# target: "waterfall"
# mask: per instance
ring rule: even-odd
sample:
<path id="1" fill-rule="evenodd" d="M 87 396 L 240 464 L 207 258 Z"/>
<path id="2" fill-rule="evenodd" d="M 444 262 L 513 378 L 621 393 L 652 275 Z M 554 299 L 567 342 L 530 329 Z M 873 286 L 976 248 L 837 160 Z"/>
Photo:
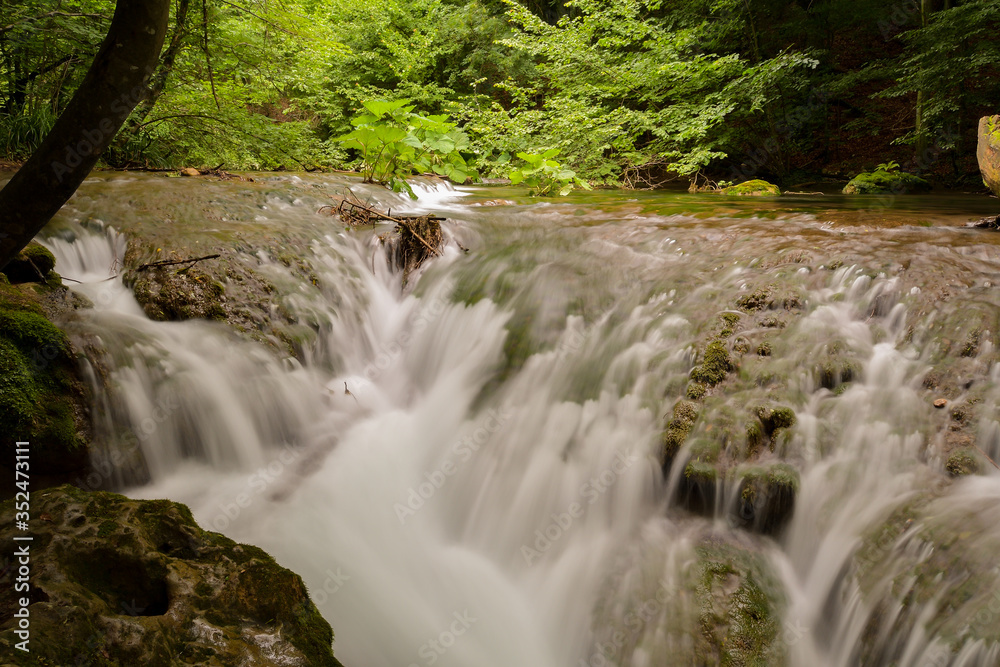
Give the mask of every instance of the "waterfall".
<path id="1" fill-rule="evenodd" d="M 699 621 L 693 581 L 707 536 L 753 555 L 781 598 L 780 659 L 792 665 L 989 665 L 998 662 L 998 644 L 969 639 L 952 652 L 947 631 L 933 632 L 942 600 L 919 600 L 919 610 L 899 607 L 901 567 L 883 574 L 883 590 L 861 590 L 855 560 L 870 534 L 934 484 L 935 515 L 1000 509 L 1000 475 L 980 476 L 942 488 L 941 461 L 928 461 L 928 444 L 936 432 L 922 391 L 931 353 L 914 343 L 934 322 L 910 327 L 907 277 L 873 272 L 860 262 L 827 271 L 791 259 L 761 269 L 761 256 L 778 257 L 786 240 L 748 241 L 746 218 L 706 226 L 690 215 L 623 201 L 603 209 L 580 202 L 473 208 L 464 193 L 425 186 L 417 203 L 388 199 L 393 208 L 442 212 L 448 248 L 403 287 L 372 235 L 346 233 L 332 217 L 313 222 L 313 205 L 302 195 L 271 195 L 258 223 L 315 224 L 304 258 L 319 287 L 297 290 L 298 278 L 269 256 L 259 259 L 276 284 L 290 285 L 286 308 L 317 331 L 298 360 L 239 337 L 220 322 L 152 322 L 117 276 L 126 244 L 111 222 L 70 227 L 45 239 L 61 271 L 94 305 L 76 326 L 100 338 L 110 369 L 98 411 L 105 425 L 94 468 L 115 470 L 100 486 L 117 485 L 136 498 L 170 498 L 188 504 L 201 526 L 262 547 L 304 578 L 317 605 L 336 631 L 336 655 L 345 665 L 461 667 L 615 665 L 649 667 L 691 652 Z M 664 481 L 659 459 L 664 415 L 683 394 L 702 330 L 763 278 L 795 293 L 794 306 L 774 311 L 781 322 L 739 332 L 775 341 L 774 372 L 784 377 L 797 421 L 784 444 L 801 478 L 793 516 L 779 536 L 755 535 L 731 524 L 741 487 L 731 479 L 719 479 L 716 504 L 702 517 L 675 506 L 683 468 Z M 833 392 L 820 377 L 812 361 L 835 343 L 856 377 Z M 878 545 L 928 560 L 918 521 Z M 995 458 L 1000 441 L 996 419 L 982 419 L 976 438 Z M 717 410 L 771 400 L 763 380 Z M 827 234 L 815 217 L 785 219 L 793 235 Z M 986 549 L 1000 541 L 995 525 L 970 536 L 970 548 Z M 737 373 L 758 373 L 765 358 L 750 354 Z M 994 406 L 993 385 L 981 399 Z"/>

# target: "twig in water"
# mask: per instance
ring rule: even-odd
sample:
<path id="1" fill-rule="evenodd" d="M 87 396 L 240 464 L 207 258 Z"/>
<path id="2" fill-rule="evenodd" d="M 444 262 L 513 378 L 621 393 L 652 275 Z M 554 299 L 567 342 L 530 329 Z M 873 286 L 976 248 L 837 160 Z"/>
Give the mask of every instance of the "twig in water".
<path id="1" fill-rule="evenodd" d="M 142 271 L 151 268 L 166 266 L 185 264 L 192 264 L 200 261 L 217 258 L 221 256 L 219 253 L 207 256 L 183 260 L 167 260 L 144 264 L 138 267 L 135 271 Z"/>

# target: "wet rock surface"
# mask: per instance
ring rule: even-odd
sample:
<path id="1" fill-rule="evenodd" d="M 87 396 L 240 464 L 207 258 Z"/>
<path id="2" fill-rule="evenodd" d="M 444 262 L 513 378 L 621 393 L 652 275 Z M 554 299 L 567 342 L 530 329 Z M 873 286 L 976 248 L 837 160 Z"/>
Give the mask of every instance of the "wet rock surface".
<path id="1" fill-rule="evenodd" d="M 31 543 L 15 543 L 14 502 L 0 504 L 3 544 L 30 545 L 31 588 L 29 593 L 30 653 L 16 650 L 20 596 L 11 584 L 17 567 L 8 567 L 3 576 L 7 583 L 0 587 L 0 654 L 8 665 L 79 665 L 112 666 L 235 665 L 340 666 L 332 652 L 333 633 L 309 598 L 302 580 L 255 546 L 237 544 L 219 534 L 200 529 L 185 506 L 165 500 L 139 501 L 105 492 L 90 493 L 64 486 L 32 494 Z"/>

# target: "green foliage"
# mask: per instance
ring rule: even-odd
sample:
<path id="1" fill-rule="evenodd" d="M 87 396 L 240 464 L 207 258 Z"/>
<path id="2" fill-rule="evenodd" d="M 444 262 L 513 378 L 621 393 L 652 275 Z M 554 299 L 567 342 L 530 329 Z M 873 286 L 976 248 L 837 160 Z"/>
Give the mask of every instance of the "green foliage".
<path id="1" fill-rule="evenodd" d="M 879 172 L 894 173 L 899 171 L 900 167 L 899 163 L 895 161 L 890 161 L 886 163 L 881 163 L 877 166 L 875 171 Z"/>
<path id="2" fill-rule="evenodd" d="M 574 171 L 563 167 L 559 162 L 552 158 L 559 154 L 559 149 L 550 149 L 539 155 L 520 152 L 516 154 L 526 165 L 511 171 L 509 177 L 513 185 L 526 184 L 530 189 L 528 193 L 532 196 L 550 196 L 557 192 L 561 196 L 567 195 L 576 187 L 590 190 L 590 185 L 576 176 Z"/>
<path id="3" fill-rule="evenodd" d="M 366 181 L 384 184 L 396 191 L 406 191 L 412 198 L 416 197 L 406 180 L 409 175 L 431 171 L 461 184 L 477 175 L 461 154 L 470 147 L 467 135 L 444 115 L 423 116 L 413 112 L 414 108 L 407 100 L 371 100 L 363 103 L 366 112 L 352 119 L 355 130 L 336 139 L 343 147 L 358 150 L 361 154 L 360 169 Z"/>

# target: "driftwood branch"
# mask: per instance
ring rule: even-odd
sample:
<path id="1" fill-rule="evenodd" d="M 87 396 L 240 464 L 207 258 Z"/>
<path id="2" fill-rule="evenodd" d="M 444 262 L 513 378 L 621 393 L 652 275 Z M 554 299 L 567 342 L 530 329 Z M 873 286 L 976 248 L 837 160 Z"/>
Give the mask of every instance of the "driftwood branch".
<path id="1" fill-rule="evenodd" d="M 155 268 L 167 266 L 186 264 L 192 264 L 200 261 L 217 258 L 221 256 L 219 253 L 207 256 L 182 260 L 167 260 L 144 264 L 138 267 L 135 271 L 143 271 L 150 268 Z"/>

